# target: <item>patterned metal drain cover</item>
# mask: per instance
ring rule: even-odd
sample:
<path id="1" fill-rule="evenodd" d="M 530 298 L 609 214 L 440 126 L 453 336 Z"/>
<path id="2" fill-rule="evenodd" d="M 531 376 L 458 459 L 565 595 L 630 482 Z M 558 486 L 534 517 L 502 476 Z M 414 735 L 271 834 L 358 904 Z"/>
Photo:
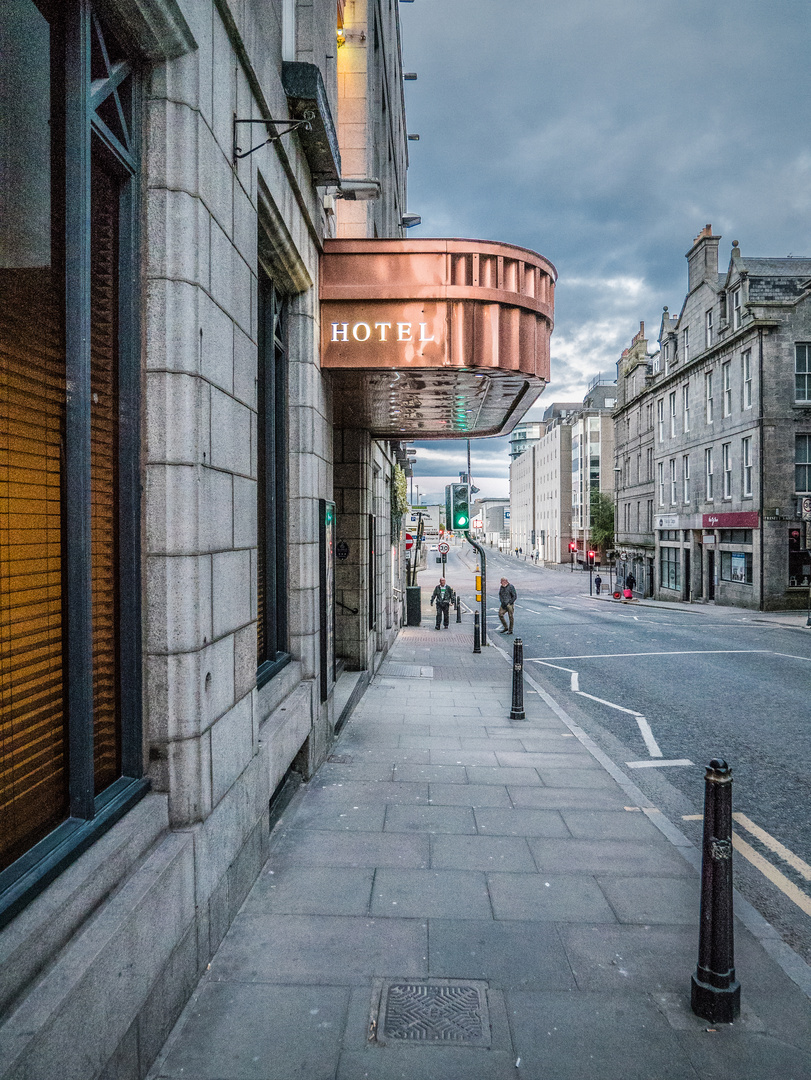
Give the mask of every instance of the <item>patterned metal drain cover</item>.
<path id="1" fill-rule="evenodd" d="M 448 980 L 402 981 L 390 980 L 376 984 L 370 1027 L 370 1039 L 378 1043 L 441 1044 L 487 1047 L 492 1043 L 486 995 L 487 984 L 483 982 Z"/>

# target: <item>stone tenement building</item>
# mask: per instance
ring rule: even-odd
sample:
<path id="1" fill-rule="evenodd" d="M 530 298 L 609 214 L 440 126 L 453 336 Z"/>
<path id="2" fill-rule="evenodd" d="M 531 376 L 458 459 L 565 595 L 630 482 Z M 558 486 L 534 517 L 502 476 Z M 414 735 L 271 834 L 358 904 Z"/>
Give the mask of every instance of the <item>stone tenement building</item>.
<path id="1" fill-rule="evenodd" d="M 722 603 L 769 611 L 801 607 L 807 603 L 811 572 L 809 512 L 803 517 L 803 497 L 811 493 L 811 259 L 745 257 L 734 240 L 727 273 L 718 274 L 718 237 L 708 224 L 688 252 L 688 291 L 678 317 L 671 317 L 666 307 L 661 323 L 659 352 L 648 364 L 642 360 L 642 340 L 636 341 L 619 365 L 625 385 L 617 412 L 617 546 L 649 561 L 650 546 L 655 546 L 654 595 L 660 598 Z M 653 464 L 653 513 L 640 531 L 633 508 L 651 499 L 650 456 Z"/>

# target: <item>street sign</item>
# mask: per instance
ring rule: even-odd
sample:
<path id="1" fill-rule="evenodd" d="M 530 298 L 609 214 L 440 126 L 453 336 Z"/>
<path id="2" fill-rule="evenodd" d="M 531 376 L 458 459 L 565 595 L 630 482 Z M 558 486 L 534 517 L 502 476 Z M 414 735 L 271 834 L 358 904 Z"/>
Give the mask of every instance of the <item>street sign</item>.
<path id="1" fill-rule="evenodd" d="M 802 497 L 802 518 L 805 522 L 811 520 L 811 498 L 807 497 Z"/>
<path id="2" fill-rule="evenodd" d="M 405 546 L 406 550 L 410 550 L 413 547 L 414 541 L 412 534 L 406 532 L 405 537 Z"/>
<path id="3" fill-rule="evenodd" d="M 480 529 L 483 528 L 483 518 L 474 518 L 471 522 L 472 527 Z"/>
<path id="4" fill-rule="evenodd" d="M 339 541 L 336 546 L 336 557 L 340 560 L 344 560 L 348 558 L 349 554 L 349 545 L 344 541 Z"/>
<path id="5" fill-rule="evenodd" d="M 450 545 L 445 541 L 441 541 L 438 546 L 438 551 L 443 555 L 447 555 L 450 549 Z"/>

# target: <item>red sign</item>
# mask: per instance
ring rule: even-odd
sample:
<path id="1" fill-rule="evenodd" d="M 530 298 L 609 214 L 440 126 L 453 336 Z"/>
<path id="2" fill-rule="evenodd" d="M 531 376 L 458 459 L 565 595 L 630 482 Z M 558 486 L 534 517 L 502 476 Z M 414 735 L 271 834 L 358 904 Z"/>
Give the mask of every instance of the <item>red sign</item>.
<path id="1" fill-rule="evenodd" d="M 413 546 L 414 541 L 412 535 L 406 532 L 405 537 L 405 546 L 406 550 L 410 550 Z"/>
<path id="2" fill-rule="evenodd" d="M 725 513 L 717 513 L 704 514 L 702 518 L 702 528 L 757 528 L 759 523 L 759 514 L 755 511 L 749 512 Z"/>

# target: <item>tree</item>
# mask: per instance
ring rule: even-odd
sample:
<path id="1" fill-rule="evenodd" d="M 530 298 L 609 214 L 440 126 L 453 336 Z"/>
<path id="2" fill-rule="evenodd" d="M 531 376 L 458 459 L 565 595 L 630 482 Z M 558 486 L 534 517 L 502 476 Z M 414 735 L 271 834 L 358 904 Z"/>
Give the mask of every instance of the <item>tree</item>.
<path id="1" fill-rule="evenodd" d="M 613 548 L 614 540 L 614 503 L 611 496 L 596 489 L 592 489 L 590 499 L 590 544 L 604 553 Z"/>

